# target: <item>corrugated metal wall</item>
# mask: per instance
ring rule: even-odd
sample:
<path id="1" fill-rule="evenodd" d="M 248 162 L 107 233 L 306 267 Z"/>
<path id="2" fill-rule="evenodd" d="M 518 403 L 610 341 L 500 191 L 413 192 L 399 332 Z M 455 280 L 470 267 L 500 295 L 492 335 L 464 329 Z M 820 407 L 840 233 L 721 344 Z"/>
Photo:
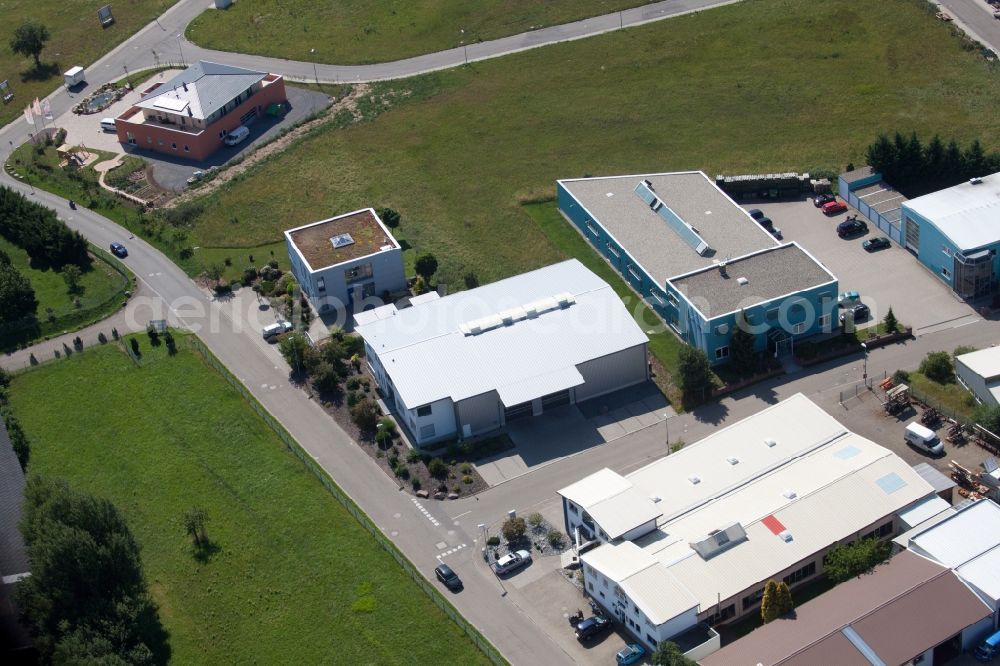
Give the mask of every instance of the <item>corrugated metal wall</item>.
<path id="1" fill-rule="evenodd" d="M 460 401 L 456 406 L 458 436 L 465 437 L 464 426 L 467 424 L 471 426 L 473 435 L 489 432 L 501 428 L 502 409 L 497 392 L 495 390 Z"/>
<path id="2" fill-rule="evenodd" d="M 647 380 L 647 354 L 646 345 L 644 344 L 580 364 L 576 367 L 585 380 L 585 384 L 575 389 L 576 401 L 579 402 L 628 386 Z"/>

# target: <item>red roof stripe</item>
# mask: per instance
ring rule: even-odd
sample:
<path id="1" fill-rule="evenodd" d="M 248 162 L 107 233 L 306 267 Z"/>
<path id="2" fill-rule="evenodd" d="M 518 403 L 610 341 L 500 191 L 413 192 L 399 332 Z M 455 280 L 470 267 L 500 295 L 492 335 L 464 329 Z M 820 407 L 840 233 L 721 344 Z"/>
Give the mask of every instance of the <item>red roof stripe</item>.
<path id="1" fill-rule="evenodd" d="M 762 522 L 773 534 L 777 535 L 786 530 L 786 527 L 776 518 L 773 515 L 769 515 L 763 519 Z"/>

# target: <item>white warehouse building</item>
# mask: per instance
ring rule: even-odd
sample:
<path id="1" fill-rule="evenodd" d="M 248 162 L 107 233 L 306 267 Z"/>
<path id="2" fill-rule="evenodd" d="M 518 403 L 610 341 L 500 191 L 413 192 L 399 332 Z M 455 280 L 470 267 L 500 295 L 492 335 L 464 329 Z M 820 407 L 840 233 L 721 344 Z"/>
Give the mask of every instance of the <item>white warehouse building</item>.
<path id="1" fill-rule="evenodd" d="M 984 349 L 962 354 L 955 357 L 955 369 L 957 378 L 975 397 L 982 404 L 993 406 L 1000 404 L 1000 347 L 991 347 Z"/>
<path id="2" fill-rule="evenodd" d="M 823 555 L 836 545 L 867 537 L 890 538 L 900 527 L 899 513 L 935 494 L 932 486 L 893 452 L 850 431 L 800 393 L 623 477 L 607 468 L 561 490 L 567 532 L 574 538 L 601 543 L 581 556 L 587 593 L 650 649 L 663 640 L 676 640 L 693 660 L 718 648 L 718 635 L 704 626 L 723 624 L 749 613 L 758 613 L 765 583 L 772 579 L 795 585 L 815 579 L 823 570 Z M 685 632 L 701 636 L 695 643 L 682 639 Z"/>
<path id="3" fill-rule="evenodd" d="M 406 283 L 401 247 L 371 207 L 284 231 L 293 275 L 314 307 L 320 312 L 342 308 L 348 311 L 361 311 L 367 304 L 380 303 L 377 299 L 406 289 Z"/>
<path id="4" fill-rule="evenodd" d="M 648 380 L 647 338 L 611 287 L 574 259 L 473 289 L 439 298 L 433 293 L 414 298 L 412 307 L 401 309 L 389 305 L 355 315 L 356 329 L 364 339 L 368 363 L 390 408 L 420 446 L 451 439 L 472 437 L 498 430 L 514 419 L 536 417 L 548 409 L 589 399 Z"/>

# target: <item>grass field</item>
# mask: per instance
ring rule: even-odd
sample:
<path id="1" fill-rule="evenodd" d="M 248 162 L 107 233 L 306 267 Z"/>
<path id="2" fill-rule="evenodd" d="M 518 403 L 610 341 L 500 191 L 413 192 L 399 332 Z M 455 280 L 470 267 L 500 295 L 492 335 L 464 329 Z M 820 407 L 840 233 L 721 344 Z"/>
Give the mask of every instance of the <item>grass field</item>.
<path id="1" fill-rule="evenodd" d="M 142 335 L 143 363 L 137 368 L 116 344 L 98 348 L 18 374 L 12 385 L 12 407 L 33 443 L 29 471 L 64 478 L 80 489 L 108 498 L 123 510 L 140 545 L 147 578 L 169 638 L 174 664 L 256 663 L 412 663 L 485 664 L 485 658 L 430 601 L 282 443 L 231 387 L 194 352 L 184 348 L 173 358 Z M 218 549 L 205 561 L 196 559 L 181 523 L 182 513 L 196 505 L 208 510 L 208 535 Z"/>
<path id="2" fill-rule="evenodd" d="M 644 4 L 644 0 L 481 0 L 474 2 L 459 0 L 341 0 L 335 3 L 300 0 L 242 0 L 224 11 L 205 11 L 189 25 L 186 36 L 192 41 L 208 48 L 335 64 L 385 62 L 456 47 L 463 41 L 467 44 L 515 34 L 545 26 L 564 23 Z"/>
<path id="3" fill-rule="evenodd" d="M 124 292 L 131 288 L 131 279 L 124 276 L 106 262 L 94 257 L 91 269 L 81 275 L 80 285 L 83 290 L 76 295 L 70 295 L 61 273 L 51 269 L 40 270 L 31 266 L 26 251 L 0 237 L 0 249 L 6 253 L 21 273 L 30 280 L 38 303 L 36 314 L 39 325 L 38 335 L 49 335 L 78 327 L 105 318 L 119 309 L 126 298 Z M 29 338 L 15 336 L 1 341 L 6 345 L 16 342 L 28 342 Z M 116 261 L 108 255 L 107 261 Z"/>
<path id="4" fill-rule="evenodd" d="M 968 421 L 972 421 L 972 415 L 977 405 L 973 395 L 959 383 L 941 384 L 929 379 L 921 372 L 909 372 L 909 379 L 907 383 L 924 398 L 934 402 L 935 406 L 945 411 L 947 417 L 954 417 Z"/>
<path id="5" fill-rule="evenodd" d="M 176 0 L 132 0 L 112 5 L 116 22 L 107 28 L 102 29 L 97 19 L 97 10 L 108 3 L 104 0 L 77 0 L 68 3 L 63 0 L 9 0 L 3 3 L 5 29 L 0 34 L 0 80 L 8 79 L 15 95 L 15 99 L 0 110 L 0 125 L 5 125 L 23 112 L 24 107 L 36 97 L 45 97 L 62 83 L 62 73 L 74 65 L 88 66 L 169 8 Z M 39 21 L 48 28 L 51 37 L 40 57 L 44 72 L 34 72 L 33 60 L 12 53 L 7 45 L 15 29 L 27 17 Z"/>

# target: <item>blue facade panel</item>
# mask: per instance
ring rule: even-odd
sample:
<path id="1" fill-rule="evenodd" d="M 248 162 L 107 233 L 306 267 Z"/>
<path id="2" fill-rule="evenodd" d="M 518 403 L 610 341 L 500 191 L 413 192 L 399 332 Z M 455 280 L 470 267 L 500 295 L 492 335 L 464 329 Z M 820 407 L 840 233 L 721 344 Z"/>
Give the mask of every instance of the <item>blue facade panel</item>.
<path id="1" fill-rule="evenodd" d="M 919 228 L 919 241 L 917 249 L 917 256 L 920 262 L 929 268 L 933 274 L 951 287 L 953 286 L 952 273 L 954 269 L 954 261 L 953 256 L 956 251 L 960 251 L 949 238 L 927 219 L 904 206 L 904 219 L 916 224 Z"/>

